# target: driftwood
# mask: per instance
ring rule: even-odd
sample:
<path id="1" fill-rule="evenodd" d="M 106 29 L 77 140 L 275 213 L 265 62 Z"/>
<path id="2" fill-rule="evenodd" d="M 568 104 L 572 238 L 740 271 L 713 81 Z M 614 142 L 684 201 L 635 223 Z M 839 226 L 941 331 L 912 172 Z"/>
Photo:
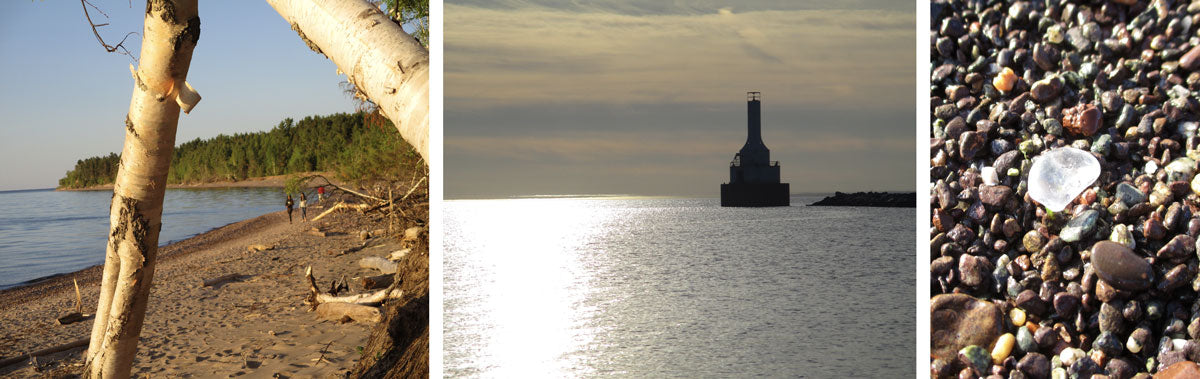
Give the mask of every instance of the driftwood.
<path id="1" fill-rule="evenodd" d="M 391 261 L 399 261 L 403 259 L 407 254 L 411 252 L 411 249 L 407 249 L 398 250 L 390 253 L 387 259 Z"/>
<path id="2" fill-rule="evenodd" d="M 88 319 L 91 315 L 86 315 L 79 312 L 73 312 L 66 315 L 60 317 L 55 320 L 60 325 L 66 325 L 82 321 Z"/>
<path id="3" fill-rule="evenodd" d="M 13 357 L 2 359 L 0 359 L 0 367 L 3 367 L 17 363 L 23 362 L 34 357 L 48 355 L 76 348 L 88 346 L 90 338 L 85 338 L 65 344 L 52 347 Z"/>
<path id="4" fill-rule="evenodd" d="M 377 197 L 365 194 L 334 184 L 322 175 L 310 175 L 300 179 L 300 183 L 304 183 L 317 178 L 324 180 L 326 184 L 317 186 L 320 187 L 331 187 L 337 190 L 341 191 L 366 199 L 374 200 L 378 202 L 383 202 L 384 200 Z"/>
<path id="5" fill-rule="evenodd" d="M 274 249 L 274 246 L 271 246 L 259 244 L 248 245 L 247 250 L 250 252 L 254 252 L 270 250 Z"/>
<path id="6" fill-rule="evenodd" d="M 377 305 L 388 299 L 397 299 L 402 297 L 402 293 L 399 289 L 387 290 L 386 289 L 369 293 L 341 296 L 335 296 L 327 294 L 318 294 L 316 298 L 318 302 L 322 304 L 329 303 L 346 303 L 368 305 Z"/>
<path id="7" fill-rule="evenodd" d="M 382 275 L 364 277 L 360 279 L 363 289 L 366 290 L 386 288 L 390 286 L 394 280 L 394 274 L 386 274 Z"/>
<path id="8" fill-rule="evenodd" d="M 424 176 L 420 180 L 410 187 L 406 194 L 399 198 L 393 198 L 389 201 L 384 202 L 376 205 L 365 210 L 364 212 L 371 212 L 379 209 L 385 207 L 392 207 L 395 202 L 402 202 L 408 198 L 426 179 Z"/>
<path id="9" fill-rule="evenodd" d="M 376 300 L 370 297 L 381 297 L 377 300 L 381 302 L 386 299 L 399 296 L 399 291 L 392 291 L 384 290 L 371 294 L 339 297 L 321 293 L 317 289 L 311 266 L 306 268 L 306 278 L 310 287 L 310 296 L 304 301 L 312 306 L 312 310 L 316 311 L 318 319 L 343 321 L 349 319 L 361 322 L 367 322 L 376 323 L 382 320 L 382 314 L 379 308 L 355 303 L 353 301 Z M 342 302 L 347 300 L 352 302 Z"/>
<path id="10" fill-rule="evenodd" d="M 404 235 L 402 241 L 413 241 L 417 240 L 420 234 L 424 229 L 421 227 L 412 227 L 405 230 Z"/>
<path id="11" fill-rule="evenodd" d="M 327 233 L 317 228 L 310 229 L 307 233 L 314 236 L 322 237 L 326 237 Z"/>
<path id="12" fill-rule="evenodd" d="M 378 307 L 349 303 L 333 302 L 331 303 L 321 303 L 316 308 L 317 318 L 323 320 L 332 320 L 339 321 L 348 318 L 360 322 L 376 323 L 382 320 L 382 315 Z"/>
<path id="13" fill-rule="evenodd" d="M 202 286 L 205 287 L 215 286 L 220 284 L 233 281 L 237 281 L 243 278 L 243 275 L 239 274 L 227 274 L 214 278 L 202 280 Z"/>
<path id="14" fill-rule="evenodd" d="M 369 206 L 366 204 L 358 204 L 350 205 L 343 202 L 339 202 L 339 203 L 333 206 L 310 221 L 314 222 L 337 210 L 342 209 L 353 209 L 361 211 Z"/>
<path id="15" fill-rule="evenodd" d="M 56 322 L 60 325 L 67 325 L 85 320 L 91 317 L 92 315 L 83 313 L 82 300 L 81 292 L 77 280 L 73 278 L 73 282 L 76 296 L 75 301 L 75 308 L 74 312 L 69 313 L 56 319 Z"/>
<path id="16" fill-rule="evenodd" d="M 364 257 L 359 262 L 359 266 L 362 268 L 376 269 L 385 274 L 393 274 L 397 271 L 398 267 L 396 263 L 380 257 Z"/>

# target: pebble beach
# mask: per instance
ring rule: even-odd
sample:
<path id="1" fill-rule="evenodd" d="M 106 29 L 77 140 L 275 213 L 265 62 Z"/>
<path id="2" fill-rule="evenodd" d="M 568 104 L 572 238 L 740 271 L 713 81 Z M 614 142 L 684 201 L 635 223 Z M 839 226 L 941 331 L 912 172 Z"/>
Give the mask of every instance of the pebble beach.
<path id="1" fill-rule="evenodd" d="M 1196 134 L 1200 112 L 1200 2 L 1126 0 L 1097 2 L 1035 1 L 935 1 L 930 4 L 931 98 L 930 158 L 931 336 L 930 372 L 933 377 L 1064 378 L 1071 377 L 1196 377 L 1200 372 L 1200 276 L 1196 237 L 1200 236 L 1200 181 L 1196 175 L 1200 144 Z"/>

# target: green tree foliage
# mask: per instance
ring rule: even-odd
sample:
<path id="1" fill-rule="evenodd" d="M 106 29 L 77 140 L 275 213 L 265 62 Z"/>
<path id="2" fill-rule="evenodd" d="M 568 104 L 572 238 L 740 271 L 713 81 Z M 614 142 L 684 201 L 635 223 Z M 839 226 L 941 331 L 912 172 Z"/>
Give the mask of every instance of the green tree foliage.
<path id="1" fill-rule="evenodd" d="M 68 171 L 65 177 L 59 180 L 59 186 L 66 188 L 80 188 L 95 185 L 113 183 L 115 180 L 116 172 L 120 161 L 119 154 L 112 153 L 107 156 L 89 158 L 77 161 L 75 169 Z"/>
<path id="2" fill-rule="evenodd" d="M 381 7 L 388 16 L 402 26 L 407 26 L 412 29 L 410 34 L 415 38 L 424 46 L 428 47 L 429 43 L 429 0 L 376 0 L 376 5 L 382 5 Z"/>
<path id="3" fill-rule="evenodd" d="M 269 131 L 218 136 L 207 139 L 197 139 L 183 143 L 176 147 L 167 181 L 172 184 L 201 183 L 219 181 L 237 181 L 253 177 L 281 175 L 313 171 L 333 171 L 343 180 L 352 182 L 393 178 L 420 165 L 419 156 L 399 135 L 394 126 L 386 120 L 377 120 L 367 123 L 363 113 L 347 114 L 342 113 L 326 116 L 309 116 L 297 122 L 290 118 L 285 119 Z M 82 160 L 59 181 L 60 188 L 80 188 L 114 182 L 120 159 L 116 153 Z"/>

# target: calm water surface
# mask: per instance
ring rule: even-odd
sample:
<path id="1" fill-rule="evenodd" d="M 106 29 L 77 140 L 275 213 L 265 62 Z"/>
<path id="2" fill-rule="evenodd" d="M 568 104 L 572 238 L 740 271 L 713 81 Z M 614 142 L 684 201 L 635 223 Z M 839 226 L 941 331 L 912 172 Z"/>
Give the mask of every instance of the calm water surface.
<path id="1" fill-rule="evenodd" d="M 590 377 L 594 376 L 651 377 L 912 377 L 914 356 L 914 210 L 846 207 L 720 208 L 718 199 L 521 199 L 447 201 L 445 205 L 444 302 L 444 370 L 448 377 Z M 820 197 L 793 197 L 792 204 L 809 204 Z"/>
<path id="2" fill-rule="evenodd" d="M 0 191 L 0 289 L 12 287 L 36 278 L 73 271 L 103 263 L 109 223 L 109 209 L 112 191 L 57 192 L 52 190 Z M 160 245 L 181 240 L 227 224 L 283 209 L 283 199 L 279 188 L 232 188 L 228 189 L 168 189 L 164 201 L 163 227 L 160 236 Z"/>

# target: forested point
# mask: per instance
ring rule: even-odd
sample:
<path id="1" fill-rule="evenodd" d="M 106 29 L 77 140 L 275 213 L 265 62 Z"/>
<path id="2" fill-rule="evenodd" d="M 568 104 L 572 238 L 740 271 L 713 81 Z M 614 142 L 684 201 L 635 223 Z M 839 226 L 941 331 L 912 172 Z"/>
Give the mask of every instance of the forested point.
<path id="1" fill-rule="evenodd" d="M 309 116 L 295 123 L 292 118 L 286 118 L 270 131 L 217 136 L 209 139 L 197 139 L 178 145 L 175 149 L 168 177 L 168 184 L 191 184 L 224 181 L 238 181 L 253 177 L 271 176 L 316 171 L 333 171 L 342 181 L 355 182 L 396 177 L 403 172 L 409 172 L 420 163 L 420 156 L 399 135 L 396 128 L 385 118 L 372 114 L 359 112 L 352 114 L 341 113 L 324 116 Z M 59 189 L 74 189 L 114 183 L 120 158 L 117 153 L 80 160 L 59 182 Z"/>

